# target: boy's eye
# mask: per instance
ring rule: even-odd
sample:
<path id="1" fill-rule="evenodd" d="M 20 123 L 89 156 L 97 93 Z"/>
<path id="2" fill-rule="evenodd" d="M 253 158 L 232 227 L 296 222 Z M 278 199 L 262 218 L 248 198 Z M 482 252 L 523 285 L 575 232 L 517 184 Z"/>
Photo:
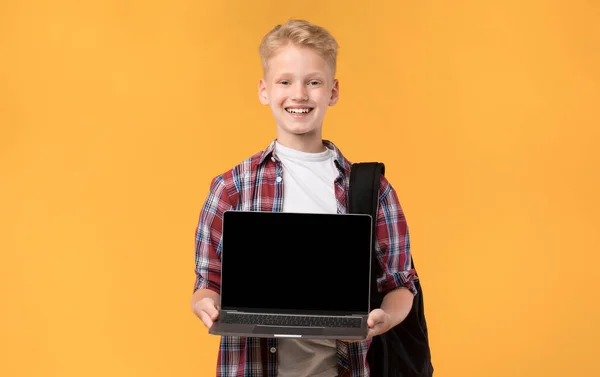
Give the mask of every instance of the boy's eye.
<path id="1" fill-rule="evenodd" d="M 309 87 L 310 86 L 317 86 L 321 84 L 321 82 L 317 80 L 312 80 L 308 82 Z M 280 83 L 278 84 L 285 85 L 290 85 L 290 81 L 286 80 L 282 80 L 278 82 Z"/>

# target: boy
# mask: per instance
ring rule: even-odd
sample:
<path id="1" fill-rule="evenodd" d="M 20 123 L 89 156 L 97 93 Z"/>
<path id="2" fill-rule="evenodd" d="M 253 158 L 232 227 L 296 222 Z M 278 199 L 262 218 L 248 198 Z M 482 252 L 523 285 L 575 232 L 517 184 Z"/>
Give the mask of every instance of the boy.
<path id="1" fill-rule="evenodd" d="M 322 139 L 322 125 L 327 108 L 336 104 L 339 94 L 339 82 L 335 79 L 337 46 L 335 39 L 323 28 L 302 20 L 291 20 L 275 28 L 264 37 L 259 49 L 262 61 L 264 77 L 259 81 L 258 95 L 261 103 L 270 106 L 276 125 L 276 137 L 267 148 L 213 179 L 208 197 L 202 209 L 197 230 L 196 249 L 196 279 L 192 301 L 193 311 L 208 329 L 217 318 L 219 313 L 221 230 L 223 212 L 231 209 L 246 210 L 326 213 L 345 213 L 351 164 L 333 143 Z M 386 294 L 381 308 L 371 311 L 368 319 L 369 333 L 366 341 L 274 339 L 223 337 L 219 351 L 217 376 L 367 377 L 369 373 L 366 357 L 371 337 L 385 332 L 403 320 L 409 313 L 416 290 L 413 283 L 417 278 L 416 272 L 410 269 L 409 239 L 405 218 L 395 192 L 386 179 L 382 176 L 376 233 L 377 245 L 375 251 L 385 274 L 378 277 L 378 288 Z M 268 229 L 263 236 L 268 243 Z"/>

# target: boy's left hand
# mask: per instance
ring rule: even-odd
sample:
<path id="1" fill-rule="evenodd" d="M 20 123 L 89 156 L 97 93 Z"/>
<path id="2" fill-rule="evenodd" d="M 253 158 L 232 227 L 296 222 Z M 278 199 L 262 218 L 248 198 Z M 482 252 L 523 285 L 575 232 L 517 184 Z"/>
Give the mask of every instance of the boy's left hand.
<path id="1" fill-rule="evenodd" d="M 378 308 L 373 310 L 370 312 L 367 320 L 368 332 L 366 340 L 368 340 L 375 336 L 380 335 L 391 329 L 392 325 L 391 317 L 385 312 L 381 309 Z M 363 341 L 365 340 L 343 340 L 346 342 L 356 342 Z"/>
<path id="2" fill-rule="evenodd" d="M 371 311 L 369 315 L 367 321 L 368 329 L 367 339 L 370 339 L 375 336 L 382 334 L 391 329 L 392 325 L 391 317 L 385 312 L 381 309 L 378 308 Z"/>

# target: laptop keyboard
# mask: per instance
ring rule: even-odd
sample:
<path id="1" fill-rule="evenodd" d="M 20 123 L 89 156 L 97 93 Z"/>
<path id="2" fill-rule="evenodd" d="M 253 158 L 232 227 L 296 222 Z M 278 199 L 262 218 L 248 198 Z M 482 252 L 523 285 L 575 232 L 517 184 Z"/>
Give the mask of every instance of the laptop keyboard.
<path id="1" fill-rule="evenodd" d="M 228 313 L 221 322 L 226 323 L 247 324 L 258 325 L 283 326 L 306 327 L 325 327 L 348 328 L 361 328 L 361 318 L 353 317 L 329 317 L 290 315 L 268 315 L 254 314 Z"/>

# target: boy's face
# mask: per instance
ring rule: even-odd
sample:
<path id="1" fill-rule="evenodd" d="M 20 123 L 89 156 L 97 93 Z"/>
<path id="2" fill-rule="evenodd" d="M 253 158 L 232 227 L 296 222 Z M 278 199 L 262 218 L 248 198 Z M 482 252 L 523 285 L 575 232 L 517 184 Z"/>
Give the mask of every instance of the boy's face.
<path id="1" fill-rule="evenodd" d="M 312 49 L 295 46 L 291 44 L 280 49 L 278 53 L 269 60 L 264 77 L 259 84 L 259 98 L 262 104 L 269 105 L 276 121 L 278 138 L 280 141 L 285 140 L 293 142 L 294 138 L 316 137 L 320 139 L 322 123 L 328 106 L 334 106 L 338 99 L 339 85 L 333 76 L 333 71 L 329 64 Z"/>

